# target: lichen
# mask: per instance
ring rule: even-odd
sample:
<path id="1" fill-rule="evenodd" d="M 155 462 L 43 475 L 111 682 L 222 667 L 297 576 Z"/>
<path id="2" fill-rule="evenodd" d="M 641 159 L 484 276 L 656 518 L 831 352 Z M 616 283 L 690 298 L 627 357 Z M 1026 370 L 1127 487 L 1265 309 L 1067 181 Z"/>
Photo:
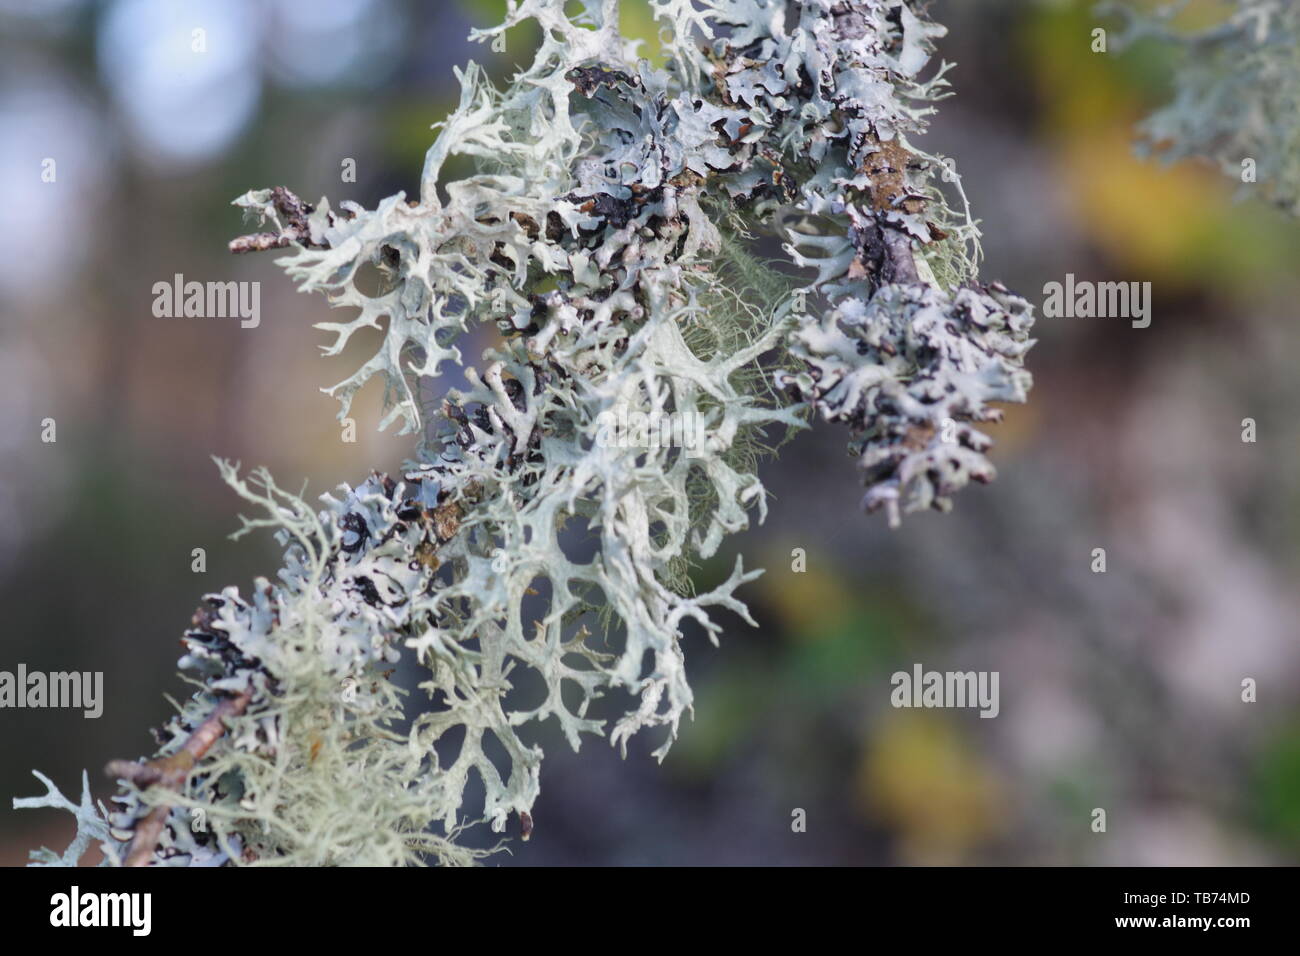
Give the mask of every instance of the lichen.
<path id="1" fill-rule="evenodd" d="M 459 827 L 484 819 L 500 833 L 514 814 L 528 834 L 543 753 L 523 729 L 553 718 L 576 750 L 585 734 L 605 734 L 621 749 L 641 730 L 661 729 L 655 755 L 663 760 L 693 702 L 681 643 L 689 620 L 716 642 L 721 609 L 750 620 L 736 590 L 759 575 L 739 560 L 721 585 L 696 594 L 687 571 L 767 511 L 756 461 L 774 441 L 818 418 L 847 424 L 868 486 L 866 505 L 891 515 L 948 507 L 957 488 L 993 477 L 979 423 L 997 419 L 992 402 L 1025 400 L 1031 311 L 1023 298 L 975 279 L 978 234 L 957 183 L 953 207 L 933 174 L 941 161 L 913 145 L 946 87 L 946 63 L 926 74 L 941 27 L 900 0 L 787 4 L 781 0 L 650 0 L 665 37 L 666 67 L 654 68 L 617 29 L 617 3 L 591 0 L 570 20 L 560 0 L 522 0 L 481 42 L 532 18 L 543 36 L 532 64 L 499 91 L 474 64 L 459 73 L 462 99 L 428 150 L 417 201 L 398 193 L 370 211 L 352 203 L 304 205 L 284 189 L 250 191 L 236 202 L 272 230 L 233 243 L 233 249 L 288 248 L 279 262 L 294 281 L 356 317 L 317 326 L 334 335 L 325 352 L 337 356 L 359 328 L 382 329 L 380 348 L 332 391 L 346 417 L 356 390 L 378 377 L 391 399 L 381 427 L 397 422 L 420 441 L 400 477 L 373 476 L 313 509 L 258 470 L 245 479 L 223 462 L 224 478 L 263 513 L 243 528 L 273 527 L 287 550 L 279 580 L 206 597 L 188 633 L 182 666 L 201 687 L 165 732 L 164 755 L 193 733 L 223 695 L 249 694 L 251 703 L 177 794 L 126 783 L 110 823 L 123 838 L 152 805 L 173 806 L 155 861 L 176 864 L 470 862 L 454 839 Z M 707 438 L 697 447 L 605 441 L 600 424 L 619 411 L 699 418 Z M 427 670 L 418 716 L 402 731 L 399 694 L 387 673 L 406 654 Z M 468 367 L 457 344 L 470 328 L 487 323 L 503 338 Z M 466 385 L 425 406 L 446 361 L 463 367 Z M 780 270 L 756 258 L 755 235 L 776 236 L 789 259 Z M 626 698 L 626 712 L 607 728 L 589 706 L 603 696 Z M 445 183 L 440 172 L 453 154 L 475 159 L 475 175 Z M 596 540 L 594 556 L 577 560 L 563 538 L 575 526 Z M 540 678 L 540 698 L 521 702 L 512 675 L 522 669 Z M 384 273 L 379 294 L 363 295 L 355 279 L 367 262 Z M 471 774 L 484 782 L 483 806 L 464 805 Z M 454 760 L 439 754 L 460 736 Z"/>
<path id="2" fill-rule="evenodd" d="M 1112 50 L 1123 50 L 1142 40 L 1164 43 L 1178 52 L 1173 98 L 1139 125 L 1140 152 L 1171 162 L 1192 158 L 1207 159 L 1240 184 L 1242 195 L 1256 194 L 1293 215 L 1300 215 L 1300 6 L 1276 0 L 1220 0 L 1222 15 L 1216 24 L 1197 31 L 1174 26 L 1186 3 L 1167 3 L 1149 12 L 1118 2 L 1101 4 L 1098 11 L 1118 16 L 1122 25 L 1113 37 Z"/>

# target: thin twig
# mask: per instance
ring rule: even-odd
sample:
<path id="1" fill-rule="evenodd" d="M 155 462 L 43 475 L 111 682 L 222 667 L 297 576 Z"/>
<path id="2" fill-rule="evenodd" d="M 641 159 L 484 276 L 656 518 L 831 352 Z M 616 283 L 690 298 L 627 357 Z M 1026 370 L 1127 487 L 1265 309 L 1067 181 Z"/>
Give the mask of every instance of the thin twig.
<path id="1" fill-rule="evenodd" d="M 282 185 L 271 188 L 271 201 L 277 211 L 283 218 L 285 225 L 281 232 L 265 232 L 250 234 L 231 240 L 228 245 L 229 250 L 236 254 L 287 247 L 294 243 L 313 248 L 329 248 L 328 243 L 312 241 L 309 217 L 315 208 Z"/>
<path id="2" fill-rule="evenodd" d="M 249 703 L 252 691 L 245 691 L 236 696 L 225 698 L 218 703 L 212 712 L 193 732 L 178 751 L 171 755 L 144 763 L 122 760 L 111 761 L 104 770 L 111 777 L 128 781 L 141 788 L 157 785 L 178 793 L 196 764 L 201 760 L 225 731 L 224 719 L 242 714 Z M 125 865 L 132 867 L 147 866 L 152 860 L 172 806 L 165 803 L 157 806 L 142 820 L 137 822 Z"/>

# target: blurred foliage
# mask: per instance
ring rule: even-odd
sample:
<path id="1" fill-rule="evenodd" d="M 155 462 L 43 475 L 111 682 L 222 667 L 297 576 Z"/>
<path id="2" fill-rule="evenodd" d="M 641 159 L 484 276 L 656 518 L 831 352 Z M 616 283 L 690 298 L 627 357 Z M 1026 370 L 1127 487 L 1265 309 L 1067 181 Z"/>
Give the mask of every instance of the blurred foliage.
<path id="1" fill-rule="evenodd" d="M 1173 56 L 1166 45 L 1145 42 L 1120 55 L 1093 53 L 1090 32 L 1096 25 L 1089 4 L 1078 3 L 1051 7 L 1040 6 L 1024 26 L 1019 46 L 1034 77 L 1041 107 L 1041 127 L 1049 140 L 1074 213 L 1095 243 L 1130 275 L 1141 275 L 1163 287 L 1209 287 L 1227 297 L 1246 295 L 1270 277 L 1293 267 L 1297 224 L 1261 204 L 1235 204 L 1218 171 L 1207 164 L 1182 163 L 1172 167 L 1138 158 L 1133 151 L 1135 123 L 1166 97 Z"/>
<path id="2" fill-rule="evenodd" d="M 901 862 L 915 864 L 954 864 L 966 862 L 971 851 L 1009 822 L 1004 787 L 997 772 L 959 732 L 957 718 L 933 711 L 896 711 L 876 720 L 867 728 L 868 744 L 856 779 L 861 803 L 897 835 Z"/>
<path id="3" fill-rule="evenodd" d="M 1300 726 L 1292 726 L 1277 734 L 1259 754 L 1253 772 L 1256 797 L 1255 809 L 1261 825 L 1268 835 L 1285 841 L 1293 847 L 1300 847 Z"/>

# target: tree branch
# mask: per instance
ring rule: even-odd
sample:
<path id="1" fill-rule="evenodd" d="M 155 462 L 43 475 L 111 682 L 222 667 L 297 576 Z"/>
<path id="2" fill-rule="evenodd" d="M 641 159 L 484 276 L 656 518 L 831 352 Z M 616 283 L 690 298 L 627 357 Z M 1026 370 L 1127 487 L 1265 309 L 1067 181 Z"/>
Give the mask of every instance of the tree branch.
<path id="1" fill-rule="evenodd" d="M 314 248 L 328 248 L 328 244 L 312 241 L 308 216 L 315 208 L 282 185 L 271 188 L 271 201 L 286 223 L 281 232 L 266 232 L 244 235 L 231 240 L 228 245 L 229 251 L 236 254 L 287 247 L 294 243 Z"/>
<path id="2" fill-rule="evenodd" d="M 141 789 L 157 785 L 178 793 L 196 764 L 201 760 L 225 731 L 224 719 L 242 714 L 250 701 L 252 691 L 245 691 L 236 696 L 223 699 L 187 739 L 180 749 L 173 754 L 144 763 L 122 760 L 110 761 L 104 771 L 111 777 L 131 782 Z M 144 819 L 137 822 L 125 865 L 132 867 L 147 866 L 152 860 L 172 805 L 163 803 L 153 809 Z"/>

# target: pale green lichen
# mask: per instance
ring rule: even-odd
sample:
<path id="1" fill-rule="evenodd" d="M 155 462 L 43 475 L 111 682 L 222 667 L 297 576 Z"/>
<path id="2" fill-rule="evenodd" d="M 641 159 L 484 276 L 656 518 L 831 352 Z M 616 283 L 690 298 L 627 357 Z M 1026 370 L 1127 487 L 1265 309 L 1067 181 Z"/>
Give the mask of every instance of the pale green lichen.
<path id="1" fill-rule="evenodd" d="M 531 18 L 543 28 L 534 63 L 500 91 L 474 65 L 459 73 L 463 97 L 428 152 L 417 202 L 398 194 L 369 211 L 352 204 L 296 207 L 281 189 L 250 192 L 237 203 L 275 227 L 271 238 L 292 248 L 279 262 L 299 285 L 359 314 L 348 322 L 324 323 L 335 356 L 359 328 L 382 328 L 380 349 L 333 390 L 346 416 L 355 391 L 377 376 L 393 400 L 386 418 L 422 439 L 401 480 L 375 475 L 314 510 L 259 471 L 245 479 L 223 464 L 226 481 L 266 515 L 246 524 L 275 528 L 287 550 L 280 581 L 209 596 L 194 620 L 183 665 L 202 686 L 169 727 L 163 753 L 176 749 L 225 694 L 250 692 L 252 703 L 177 796 L 125 786 L 113 824 L 122 835 L 158 800 L 176 806 L 155 859 L 172 864 L 466 862 L 474 856 L 454 842 L 457 827 L 483 819 L 502 832 L 513 813 L 525 824 L 539 791 L 542 750 L 520 733 L 529 723 L 554 718 L 572 747 L 608 728 L 588 710 L 603 695 L 631 699 L 608 735 L 620 748 L 642 729 L 664 728 L 656 756 L 664 757 L 693 702 L 681 642 L 689 620 L 716 642 L 721 608 L 750 620 L 735 591 L 758 575 L 741 563 L 714 589 L 696 594 L 686 572 L 768 507 L 755 462 L 771 443 L 817 416 L 849 425 L 869 487 L 866 505 L 900 513 L 948 506 L 956 488 L 993 476 L 976 423 L 997 417 L 989 402 L 1024 400 L 1030 307 L 1003 287 L 974 284 L 977 231 L 965 207 L 949 209 L 935 176 L 938 161 L 911 145 L 945 88 L 946 65 L 923 78 L 940 27 L 900 0 L 787 4 L 782 0 L 651 0 L 665 35 L 668 68 L 654 69 L 617 30 L 617 3 L 591 0 L 571 22 L 560 0 L 523 0 L 482 41 Z M 707 440 L 692 448 L 604 441 L 601 426 L 617 410 L 699 417 Z M 480 323 L 493 323 L 504 337 L 434 409 L 419 400 L 448 361 L 461 366 L 460 336 Z M 398 693 L 385 673 L 406 653 L 427 670 L 418 716 L 402 731 Z M 750 232 L 779 237 L 790 259 L 784 275 L 753 258 Z M 599 546 L 589 560 L 575 560 L 562 544 L 566 526 L 583 526 Z M 478 160 L 478 174 L 445 184 L 439 172 L 453 154 Z M 385 273 L 379 294 L 364 296 L 354 280 L 367 262 Z M 525 670 L 540 678 L 541 694 L 522 702 L 512 677 Z M 483 807 L 463 805 L 471 774 L 484 782 Z M 454 734 L 462 737 L 454 757 L 439 756 Z"/>

